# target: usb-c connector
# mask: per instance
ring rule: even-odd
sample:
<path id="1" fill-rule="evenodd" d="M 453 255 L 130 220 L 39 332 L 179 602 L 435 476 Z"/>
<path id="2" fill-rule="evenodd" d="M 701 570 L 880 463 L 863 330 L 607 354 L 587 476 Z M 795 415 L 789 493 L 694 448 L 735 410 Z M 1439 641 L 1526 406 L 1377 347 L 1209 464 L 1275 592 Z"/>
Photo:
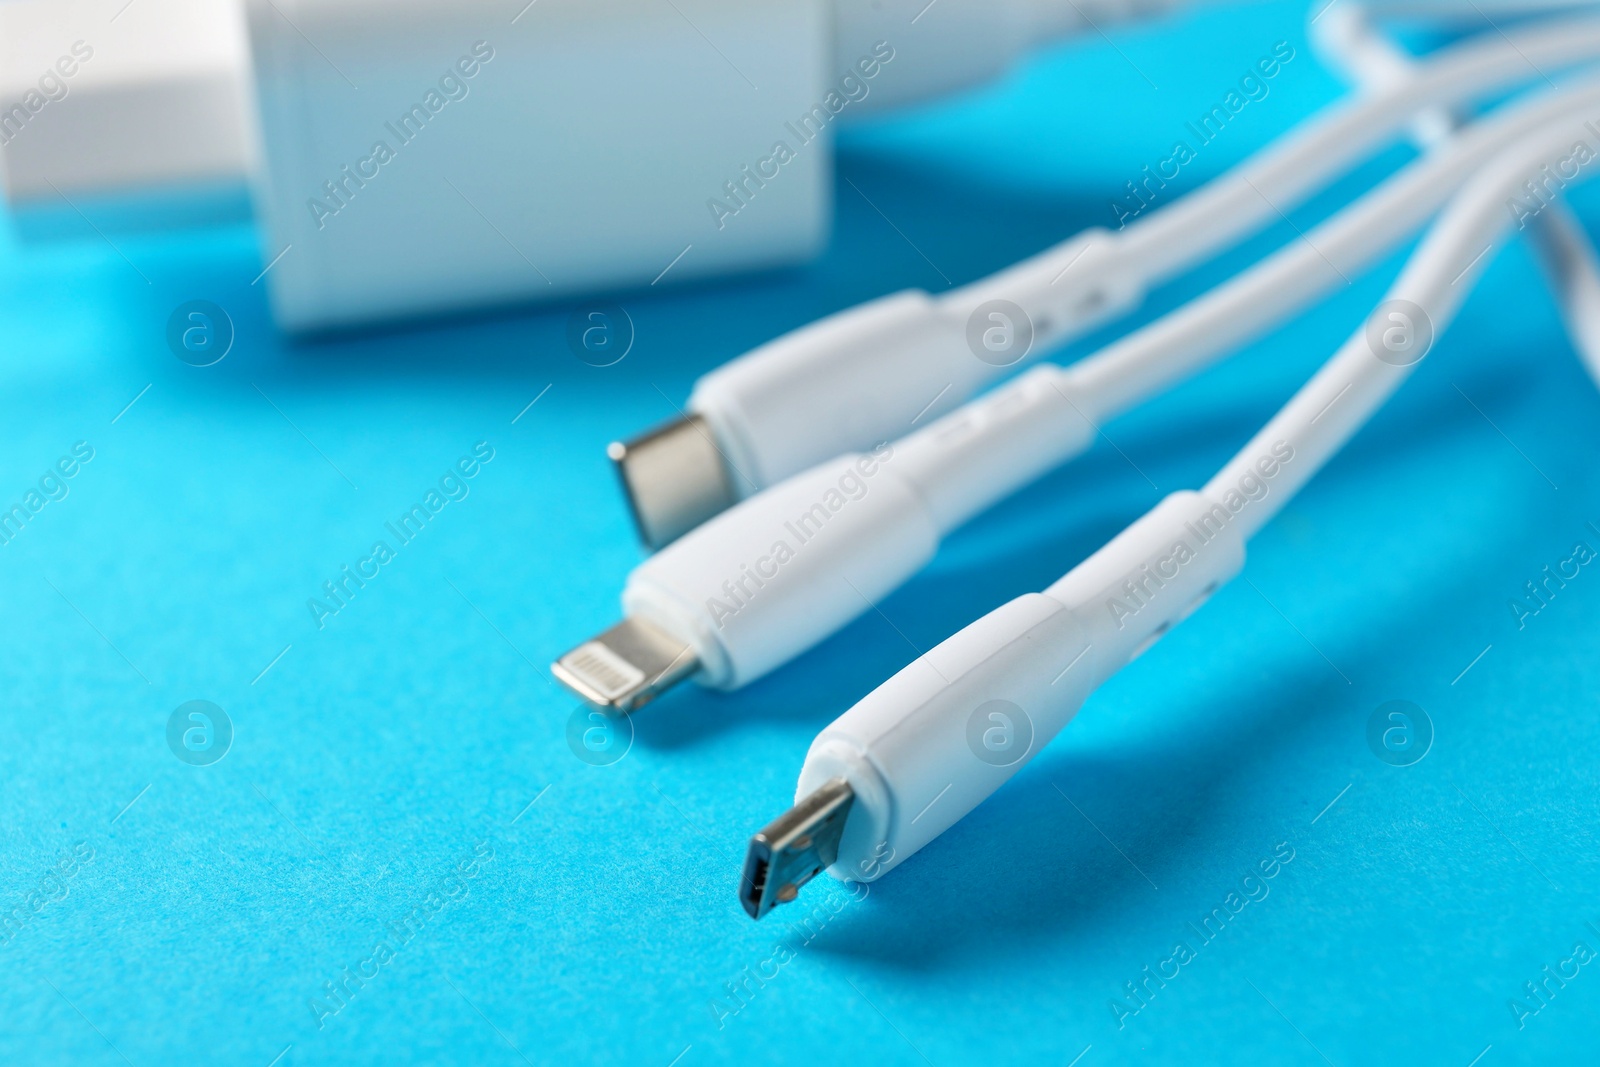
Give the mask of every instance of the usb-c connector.
<path id="1" fill-rule="evenodd" d="M 616 467 L 642 542 L 651 550 L 658 550 L 739 500 L 711 431 L 699 415 L 685 415 L 625 442 L 613 442 L 606 451 Z"/>

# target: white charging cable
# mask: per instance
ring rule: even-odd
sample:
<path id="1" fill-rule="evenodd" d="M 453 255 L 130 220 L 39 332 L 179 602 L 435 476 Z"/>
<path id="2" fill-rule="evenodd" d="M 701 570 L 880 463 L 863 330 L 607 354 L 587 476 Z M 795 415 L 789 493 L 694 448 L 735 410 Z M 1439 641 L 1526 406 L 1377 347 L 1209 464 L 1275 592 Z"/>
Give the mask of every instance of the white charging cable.
<path id="1" fill-rule="evenodd" d="M 1570 338 L 1591 378 L 1600 384 L 1600 259 L 1577 217 L 1564 202 L 1552 202 L 1531 224 L 1531 243 L 1549 279 Z M 1346 0 L 1311 23 L 1312 38 L 1327 61 L 1343 68 L 1353 83 L 1372 90 L 1413 76 L 1418 62 L 1375 27 L 1368 4 Z M 1413 137 L 1423 149 L 1434 147 L 1451 137 L 1459 122 L 1445 110 L 1436 110 L 1420 114 L 1413 125 Z"/>
<path id="2" fill-rule="evenodd" d="M 910 857 L 995 791 L 1064 727 L 1089 695 L 1242 570 L 1246 541 L 1280 510 L 1407 378 L 1447 325 L 1512 226 L 1505 204 L 1544 165 L 1572 162 L 1575 141 L 1588 145 L 1589 156 L 1572 180 L 1589 179 L 1597 157 L 1585 110 L 1527 136 L 1459 194 L 1429 233 L 1379 307 L 1337 353 L 1202 490 L 1176 492 L 1044 592 L 1019 597 L 965 628 L 905 668 L 822 731 L 812 745 L 800 775 L 796 807 L 752 838 L 740 890 L 745 907 L 755 917 L 794 897 L 800 885 L 826 867 L 837 878 L 873 880 Z"/>
<path id="3" fill-rule="evenodd" d="M 832 456 L 893 438 L 922 418 L 950 410 L 1030 355 L 1040 354 L 1137 305 L 1148 287 L 1173 277 L 1267 223 L 1387 140 L 1423 109 L 1461 104 L 1600 57 L 1600 19 L 1584 18 L 1549 22 L 1451 47 L 1418 67 L 1413 77 L 1334 107 L 1227 175 L 1161 209 L 1151 210 L 1119 231 L 1091 230 L 1006 270 L 937 298 L 914 289 L 840 312 L 760 347 L 700 379 L 681 418 L 661 429 L 612 448 L 645 542 L 658 548 L 740 499 Z"/>
<path id="4" fill-rule="evenodd" d="M 926 565 L 945 534 L 1092 444 L 1099 422 L 1148 399 L 1329 292 L 1420 227 L 1465 180 L 1538 126 L 1579 107 L 1600 108 L 1600 80 L 1592 78 L 1569 90 L 1542 94 L 1501 110 L 1391 178 L 1340 214 L 1234 279 L 1071 367 L 1041 366 L 905 438 L 866 453 L 839 456 L 741 502 L 635 567 L 624 588 L 624 621 L 561 657 L 552 667 L 556 676 L 588 700 L 628 711 L 688 676 L 714 688 L 736 689 L 797 656 L 859 615 Z"/>

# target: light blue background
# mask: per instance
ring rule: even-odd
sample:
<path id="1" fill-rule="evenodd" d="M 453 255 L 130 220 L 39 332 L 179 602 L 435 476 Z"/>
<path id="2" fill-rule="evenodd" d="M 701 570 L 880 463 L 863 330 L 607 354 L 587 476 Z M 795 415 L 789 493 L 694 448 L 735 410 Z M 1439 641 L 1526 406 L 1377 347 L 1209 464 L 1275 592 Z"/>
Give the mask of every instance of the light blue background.
<path id="1" fill-rule="evenodd" d="M 818 729 L 916 654 L 1009 597 L 1044 586 L 1173 489 L 1199 485 L 1345 336 L 1380 295 L 1398 260 L 1212 373 L 1113 425 L 1092 452 L 953 536 L 928 572 L 823 646 L 748 690 L 725 696 L 686 687 L 639 714 L 633 750 L 610 768 L 580 763 L 564 739 L 574 702 L 546 678 L 549 659 L 613 620 L 623 574 L 640 558 L 602 446 L 671 414 L 699 373 L 811 318 L 901 287 L 961 284 L 1110 216 L 1107 200 L 1282 38 L 1300 54 L 1182 176 L 1185 188 L 1221 171 L 1341 93 L 1305 46 L 1299 2 L 1263 4 L 1053 49 L 976 95 L 851 131 L 842 141 L 832 249 L 813 267 L 703 287 L 623 295 L 639 339 L 619 366 L 586 367 L 564 345 L 568 308 L 506 313 L 305 345 L 275 336 L 255 277 L 263 263 L 248 225 L 197 232 L 0 245 L 0 500 L 9 505 L 79 439 L 96 457 L 0 555 L 0 908 L 16 907 L 76 841 L 95 855 L 0 953 L 0 1063 L 116 1064 L 578 1063 L 1056 1063 L 1470 1063 L 1583 1062 L 1600 1022 L 1600 967 L 1586 967 L 1520 1030 L 1507 1002 L 1581 941 L 1600 949 L 1596 849 L 1600 580 L 1588 567 L 1520 632 L 1507 602 L 1580 539 L 1600 548 L 1595 389 L 1580 369 L 1524 248 L 1507 253 L 1406 389 L 1253 545 L 1244 577 L 1090 700 L 1073 726 L 994 798 L 855 903 L 829 882 L 757 926 L 734 898 L 745 839 L 789 802 L 803 752 Z M 481 439 L 497 451 L 470 488 L 319 633 L 304 604 Z M 1295 859 L 1122 1030 L 1109 1003 L 1282 842 Z M 467 888 L 320 1029 L 307 1000 L 359 960 L 483 841 L 494 851 Z M 162 338 L 170 310 L 195 297 L 227 307 L 239 338 L 222 364 L 198 370 L 173 359 Z M 235 722 L 234 749 L 212 768 L 187 767 L 165 747 L 167 715 L 190 698 L 218 702 Z M 1438 737 L 1422 763 L 1394 769 L 1367 748 L 1366 719 L 1391 698 L 1426 708 Z M 1153 299 L 1154 314 L 1295 234 L 1286 224 Z M 1292 216 L 1302 230 L 1409 156 L 1397 148 Z M 789 961 L 734 1014 L 727 985 L 778 954 Z M 791 924 L 811 913 L 828 920 L 810 941 Z"/>

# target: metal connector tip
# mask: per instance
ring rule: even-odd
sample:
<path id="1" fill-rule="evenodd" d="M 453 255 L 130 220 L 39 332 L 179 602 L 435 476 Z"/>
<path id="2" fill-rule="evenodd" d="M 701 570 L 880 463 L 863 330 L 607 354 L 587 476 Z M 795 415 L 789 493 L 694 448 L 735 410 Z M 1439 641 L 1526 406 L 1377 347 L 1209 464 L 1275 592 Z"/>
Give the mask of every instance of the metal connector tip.
<path id="1" fill-rule="evenodd" d="M 657 550 L 738 502 L 722 456 L 708 426 L 700 416 L 690 414 L 628 441 L 612 443 L 606 451 L 618 472 L 642 542 L 651 550 Z"/>
<path id="2" fill-rule="evenodd" d="M 836 861 L 840 840 L 855 797 L 846 778 L 832 778 L 750 839 L 739 892 L 741 903 L 751 917 L 758 920 L 777 905 L 795 900 L 800 887 Z"/>
<path id="3" fill-rule="evenodd" d="M 696 671 L 700 665 L 691 647 L 645 620 L 629 618 L 559 658 L 551 667 L 556 678 L 590 703 L 629 713 Z"/>

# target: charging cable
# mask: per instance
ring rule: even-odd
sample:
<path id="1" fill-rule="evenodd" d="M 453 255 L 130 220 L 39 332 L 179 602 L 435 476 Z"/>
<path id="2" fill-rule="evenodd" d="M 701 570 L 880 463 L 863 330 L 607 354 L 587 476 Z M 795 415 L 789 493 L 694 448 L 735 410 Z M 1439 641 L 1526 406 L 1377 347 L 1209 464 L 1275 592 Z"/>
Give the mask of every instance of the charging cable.
<path id="1" fill-rule="evenodd" d="M 796 806 L 752 838 L 740 887 L 741 901 L 754 918 L 795 897 L 801 884 L 825 868 L 838 879 L 875 880 L 918 851 L 996 790 L 1065 726 L 1088 696 L 1242 570 L 1247 540 L 1271 519 L 1403 383 L 1449 323 L 1494 252 L 1507 241 L 1512 219 L 1504 204 L 1546 165 L 1572 162 L 1575 142 L 1590 143 L 1579 111 L 1526 137 L 1461 192 L 1426 236 L 1384 301 L 1339 351 L 1203 489 L 1173 494 L 1045 591 L 1017 598 L 965 628 L 910 664 L 822 731 L 811 747 L 800 775 Z M 1587 180 L 1594 160 L 1593 148 L 1573 181 Z M 1007 746 L 987 747 L 989 729 L 1001 730 Z"/>
<path id="2" fill-rule="evenodd" d="M 658 549 L 739 500 L 833 456 L 892 438 L 924 417 L 948 412 L 1026 358 L 1069 340 L 1139 304 L 1147 288 L 1174 277 L 1271 221 L 1386 140 L 1425 108 L 1455 105 L 1528 82 L 1544 72 L 1600 58 L 1600 20 L 1591 17 L 1544 23 L 1444 49 L 1408 78 L 1329 110 L 1233 172 L 1115 232 L 1095 228 L 1001 272 L 936 298 L 916 289 L 901 292 L 840 312 L 770 342 L 701 378 L 678 420 L 612 450 L 645 544 Z"/>
<path id="3" fill-rule="evenodd" d="M 1531 222 L 1531 244 L 1560 306 L 1565 327 L 1587 372 L 1600 385 L 1600 258 L 1576 216 L 1567 205 L 1556 200 Z M 1310 28 L 1317 47 L 1329 63 L 1342 68 L 1354 84 L 1371 90 L 1412 76 L 1418 63 L 1374 26 L 1368 5 L 1347 0 L 1314 21 Z M 1425 150 L 1450 139 L 1459 122 L 1445 110 L 1433 110 L 1419 115 L 1413 125 L 1413 139 Z"/>
<path id="4" fill-rule="evenodd" d="M 1581 107 L 1600 108 L 1600 79 L 1538 96 L 1503 109 L 1398 173 L 1337 216 L 1225 284 L 1069 368 L 1045 364 L 897 442 L 834 458 L 738 504 L 638 565 L 629 577 L 622 597 L 625 620 L 556 660 L 552 672 L 570 688 L 594 703 L 630 711 L 687 677 L 720 690 L 737 688 L 794 658 L 863 613 L 927 564 L 946 533 L 1090 446 L 1101 422 L 1163 391 L 1329 292 L 1422 226 L 1464 181 L 1540 125 Z"/>

